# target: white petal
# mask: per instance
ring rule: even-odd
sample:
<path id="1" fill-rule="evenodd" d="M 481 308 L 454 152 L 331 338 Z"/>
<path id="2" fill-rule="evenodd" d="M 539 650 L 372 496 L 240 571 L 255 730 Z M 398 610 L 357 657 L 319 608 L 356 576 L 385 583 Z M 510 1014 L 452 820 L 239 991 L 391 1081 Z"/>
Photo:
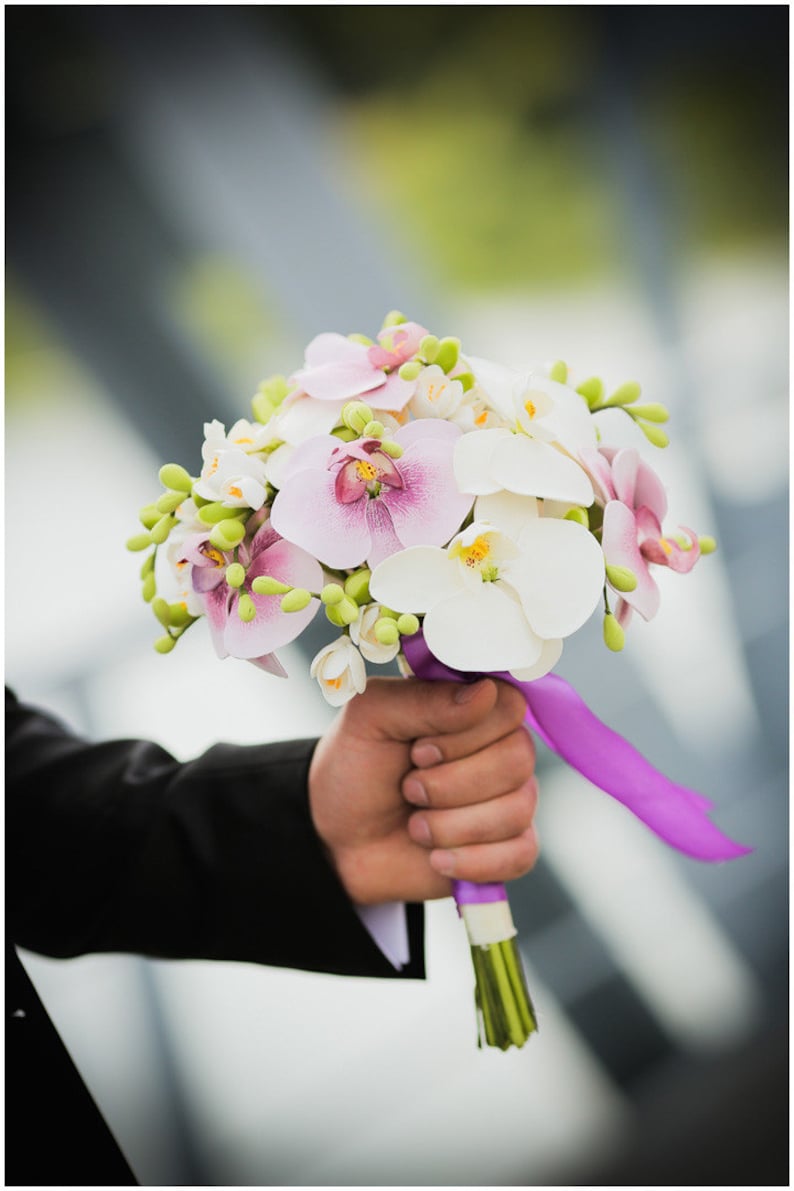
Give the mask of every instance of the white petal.
<path id="1" fill-rule="evenodd" d="M 542 642 L 531 629 L 518 602 L 495 583 L 481 583 L 479 590 L 465 590 L 434 606 L 425 617 L 423 628 L 428 647 L 439 660 L 457 670 L 491 672 L 531 666 L 541 656 Z"/>
<path id="2" fill-rule="evenodd" d="M 274 429 L 281 439 L 296 445 L 316 435 L 329 434 L 339 420 L 345 401 L 324 401 L 302 394 L 291 400 L 289 396 L 271 422 L 275 422 Z"/>
<path id="3" fill-rule="evenodd" d="M 520 538 L 521 559 L 505 567 L 505 581 L 515 587 L 529 622 L 537 633 L 545 639 L 568 636 L 581 626 L 593 612 L 601 595 L 604 581 L 604 562 L 601 548 L 589 532 L 575 522 L 541 518 L 527 525 Z"/>
<path id="4" fill-rule="evenodd" d="M 574 389 L 543 376 L 532 375 L 529 383 L 531 388 L 539 390 L 547 395 L 553 403 L 553 409 L 542 418 L 544 429 L 553 433 L 554 439 L 562 444 L 569 452 L 576 453 L 580 447 L 595 447 L 597 443 L 595 427 L 587 403 Z"/>
<path id="5" fill-rule="evenodd" d="M 455 445 L 454 458 L 454 468 L 456 483 L 462 492 L 477 495 L 495 492 L 504 486 L 500 481 L 492 463 L 495 448 L 505 439 L 512 439 L 512 433 L 504 428 L 491 430 L 473 431 L 462 435 Z"/>
<path id="6" fill-rule="evenodd" d="M 434 605 L 459 591 L 458 566 L 448 556 L 445 550 L 430 546 L 417 546 L 405 549 L 388 557 L 375 568 L 370 579 L 369 587 L 372 596 L 387 607 L 400 612 L 423 613 Z"/>
<path id="7" fill-rule="evenodd" d="M 537 498 L 517 494 L 503 490 L 503 491 L 478 497 L 474 509 L 475 519 L 487 522 L 516 541 L 528 520 L 536 519 L 539 515 Z"/>
<path id="8" fill-rule="evenodd" d="M 475 376 L 477 382 L 487 395 L 490 405 L 505 418 L 512 422 L 515 416 L 515 401 L 527 386 L 527 375 L 483 358 L 469 356 L 465 357 Z"/>
<path id="9" fill-rule="evenodd" d="M 510 670 L 511 675 L 520 681 L 525 682 L 533 681 L 543 676 L 553 669 L 562 654 L 563 648 L 563 641 L 559 639 L 552 639 L 543 642 L 543 647 L 540 657 L 533 666 Z"/>
<path id="10" fill-rule="evenodd" d="M 522 434 L 510 435 L 497 443 L 491 459 L 490 472 L 501 481 L 499 486 L 520 494 L 565 501 L 588 506 L 592 504 L 594 498 L 591 481 L 582 467 L 553 447 Z"/>

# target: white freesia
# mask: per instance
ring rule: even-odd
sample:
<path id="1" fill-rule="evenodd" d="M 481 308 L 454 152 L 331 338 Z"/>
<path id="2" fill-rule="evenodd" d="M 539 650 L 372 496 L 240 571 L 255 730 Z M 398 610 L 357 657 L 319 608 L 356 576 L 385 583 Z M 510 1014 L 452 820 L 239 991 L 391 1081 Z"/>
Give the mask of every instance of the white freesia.
<path id="1" fill-rule="evenodd" d="M 358 693 L 362 693 L 366 686 L 366 670 L 362 656 L 346 634 L 320 650 L 311 664 L 310 673 L 318 682 L 324 697 L 331 706 L 342 706 Z"/>
<path id="2" fill-rule="evenodd" d="M 409 404 L 410 412 L 417 418 L 433 417 L 452 420 L 465 401 L 465 393 L 461 382 L 449 376 L 437 365 L 431 365 L 422 369 L 417 379 L 415 392 Z"/>
<path id="3" fill-rule="evenodd" d="M 488 402 L 504 419 L 509 419 L 510 427 L 488 428 L 464 435 L 455 448 L 455 474 L 460 490 L 478 495 L 502 490 L 589 506 L 595 498 L 586 472 L 577 460 L 579 449 L 596 445 L 596 433 L 586 403 L 574 390 L 539 373 L 524 375 L 475 357 L 472 361 L 480 388 L 487 394 Z"/>
<path id="4" fill-rule="evenodd" d="M 381 607 L 378 603 L 370 603 L 361 610 L 358 619 L 349 626 L 350 637 L 365 659 L 374 663 L 383 664 L 390 662 L 396 657 L 400 650 L 400 644 L 399 639 L 392 644 L 382 644 L 374 634 L 374 626 L 383 615 Z"/>
<path id="5" fill-rule="evenodd" d="M 423 630 L 428 647 L 439 660 L 455 669 L 467 671 L 508 671 L 522 679 L 539 677 L 548 672 L 559 658 L 563 639 L 581 627 L 597 605 L 605 581 L 602 550 L 589 532 L 575 522 L 539 517 L 537 502 L 526 502 L 521 511 L 510 493 L 490 497 L 486 506 L 491 520 L 477 520 L 443 549 L 418 545 L 391 555 L 373 571 L 369 589 L 378 600 L 401 611 L 424 614 Z"/>
<path id="6" fill-rule="evenodd" d="M 218 501 L 229 507 L 248 507 L 254 510 L 261 508 L 265 501 L 267 493 L 266 487 L 267 479 L 264 465 L 261 459 L 237 449 L 227 449 L 212 453 L 205 462 L 199 481 L 194 485 L 193 492 L 207 501 Z"/>

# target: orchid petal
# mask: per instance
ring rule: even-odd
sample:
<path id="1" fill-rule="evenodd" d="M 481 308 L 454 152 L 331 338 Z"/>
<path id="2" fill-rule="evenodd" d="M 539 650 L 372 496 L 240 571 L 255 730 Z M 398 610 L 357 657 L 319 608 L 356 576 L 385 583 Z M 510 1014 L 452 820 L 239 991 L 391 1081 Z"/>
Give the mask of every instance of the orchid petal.
<path id="1" fill-rule="evenodd" d="M 275 653 L 269 653 L 257 658 L 248 659 L 252 664 L 265 671 L 275 676 L 287 678 L 289 674 Z"/>
<path id="2" fill-rule="evenodd" d="M 520 495 L 504 490 L 503 491 L 478 497 L 475 504 L 474 516 L 477 521 L 484 521 L 495 527 L 512 539 L 516 541 L 528 521 L 536 519 L 539 515 L 538 501 L 535 497 Z"/>
<path id="3" fill-rule="evenodd" d="M 516 589 L 528 620 L 534 630 L 544 639 L 566 637 L 578 629 L 591 615 L 601 595 L 604 579 L 604 562 L 601 549 L 591 534 L 575 522 L 540 518 L 527 524 L 520 538 L 521 557 L 504 568 L 506 581 Z"/>
<path id="4" fill-rule="evenodd" d="M 306 608 L 296 612 L 284 613 L 280 607 L 281 596 L 249 593 L 256 609 L 256 617 L 250 622 L 243 622 L 237 613 L 239 593 L 235 592 L 232 598 L 224 639 L 228 652 L 238 658 L 250 659 L 269 653 L 295 639 L 308 625 L 314 617 L 320 605 L 318 600 L 313 599 Z M 286 541 L 280 541 L 257 555 L 249 568 L 247 577 L 249 581 L 262 575 L 271 575 L 290 585 L 317 590 L 322 584 L 322 570 L 317 561 L 303 550 Z"/>
<path id="5" fill-rule="evenodd" d="M 373 568 L 385 559 L 401 551 L 403 544 L 397 534 L 385 499 L 365 499 L 364 506 L 366 521 L 371 541 L 366 560 L 368 567 Z"/>
<path id="6" fill-rule="evenodd" d="M 459 490 L 475 495 L 484 495 L 500 491 L 504 486 L 500 479 L 494 478 L 498 473 L 492 464 L 495 451 L 502 443 L 514 437 L 510 431 L 502 428 L 497 428 L 471 432 L 463 435 L 455 445 L 454 460 L 454 473 Z"/>
<path id="7" fill-rule="evenodd" d="M 403 546 L 424 545 L 442 545 L 456 533 L 473 504 L 473 497 L 459 492 L 455 481 L 450 444 L 442 438 L 418 439 L 408 447 L 397 463 L 405 485 L 400 489 L 383 489 L 378 499 L 387 507 L 396 532 Z"/>
<path id="8" fill-rule="evenodd" d="M 461 589 L 457 567 L 444 550 L 431 546 L 413 546 L 387 558 L 374 569 L 369 582 L 370 593 L 379 603 L 401 612 L 422 613 L 440 601 L 457 594 Z"/>
<path id="9" fill-rule="evenodd" d="M 475 376 L 478 383 L 487 395 L 490 405 L 505 418 L 512 422 L 515 416 L 515 401 L 527 387 L 527 375 L 488 360 L 478 357 L 466 356 L 467 360 Z"/>
<path id="10" fill-rule="evenodd" d="M 306 367 L 295 373 L 292 379 L 296 385 L 313 398 L 323 401 L 346 401 L 375 389 L 383 383 L 383 372 L 369 362 L 366 347 L 336 333 L 323 333 L 315 338 L 306 349 Z"/>
<path id="11" fill-rule="evenodd" d="M 499 486 L 520 494 L 566 501 L 585 506 L 592 505 L 594 497 L 592 484 L 585 470 L 577 463 L 548 444 L 521 434 L 511 435 L 497 443 L 491 459 L 490 474 L 501 479 Z M 495 434 L 500 432 L 481 432 Z"/>
<path id="12" fill-rule="evenodd" d="M 346 401 L 326 402 L 317 400 L 304 394 L 287 397 L 277 415 L 278 420 L 277 431 L 279 437 L 294 445 L 302 444 L 306 440 L 318 435 L 328 435 L 340 419 Z"/>
<path id="13" fill-rule="evenodd" d="M 309 469 L 290 474 L 284 485 L 275 497 L 271 511 L 271 523 L 280 535 L 297 544 L 330 567 L 343 569 L 360 565 L 367 557 L 372 543 L 366 517 L 367 498 L 350 504 L 340 504 L 335 497 L 335 476 L 329 472 Z"/>
<path id="14" fill-rule="evenodd" d="M 639 452 L 633 448 L 625 448 L 620 450 L 614 455 L 611 465 L 612 475 L 615 488 L 616 499 L 632 509 L 636 509 L 639 503 L 635 499 L 635 494 L 640 461 Z"/>
<path id="15" fill-rule="evenodd" d="M 579 457 L 590 475 L 593 481 L 597 496 L 604 504 L 611 500 L 617 499 L 610 464 L 603 451 L 590 447 L 585 447 L 579 449 Z"/>
<path id="16" fill-rule="evenodd" d="M 533 665 L 541 655 L 543 643 L 530 627 L 518 602 L 495 583 L 481 583 L 478 590 L 463 590 L 433 606 L 424 617 L 423 630 L 427 644 L 433 654 L 445 664 L 462 671 L 490 671 L 507 669 L 511 665 L 521 668 Z"/>
<path id="17" fill-rule="evenodd" d="M 563 641 L 559 639 L 544 640 L 541 655 L 534 665 L 522 668 L 514 668 L 510 670 L 511 676 L 520 681 L 534 681 L 550 672 L 557 663 L 563 651 Z"/>
<path id="18" fill-rule="evenodd" d="M 631 606 L 647 621 L 656 616 L 660 603 L 660 593 L 640 550 L 637 525 L 634 512 L 619 501 L 611 501 L 605 506 L 602 535 L 602 547 L 607 564 L 628 567 L 637 577 L 637 586 L 634 591 L 622 593 L 622 599 Z"/>
<path id="19" fill-rule="evenodd" d="M 528 388 L 544 393 L 552 402 L 552 409 L 541 418 L 544 435 L 549 434 L 572 454 L 576 454 L 582 448 L 595 447 L 597 442 L 596 432 L 589 409 L 584 399 L 570 387 L 539 374 L 530 375 Z"/>
<path id="20" fill-rule="evenodd" d="M 404 450 L 418 442 L 425 442 L 429 439 L 434 438 L 454 443 L 463 436 L 459 427 L 444 419 L 428 417 L 410 422 L 395 432 L 394 439 Z"/>

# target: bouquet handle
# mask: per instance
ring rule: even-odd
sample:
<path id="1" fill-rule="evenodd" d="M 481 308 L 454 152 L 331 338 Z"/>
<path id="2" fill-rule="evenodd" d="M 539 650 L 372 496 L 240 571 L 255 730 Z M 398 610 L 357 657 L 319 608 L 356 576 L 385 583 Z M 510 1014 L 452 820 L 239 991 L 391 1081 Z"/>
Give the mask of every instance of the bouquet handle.
<path id="1" fill-rule="evenodd" d="M 453 895 L 468 935 L 475 978 L 475 1004 L 478 1027 L 478 1046 L 493 1046 L 506 1051 L 511 1045 L 520 1048 L 537 1029 L 537 1020 L 528 989 L 505 885 L 498 883 L 477 884 L 465 881 L 453 881 Z"/>

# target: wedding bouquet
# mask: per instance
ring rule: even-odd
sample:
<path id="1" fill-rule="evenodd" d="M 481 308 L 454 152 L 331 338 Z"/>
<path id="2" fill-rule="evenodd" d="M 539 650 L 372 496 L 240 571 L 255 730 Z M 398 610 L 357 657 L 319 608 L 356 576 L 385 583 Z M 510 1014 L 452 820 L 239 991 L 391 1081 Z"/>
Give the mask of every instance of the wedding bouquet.
<path id="1" fill-rule="evenodd" d="M 527 699 L 527 724 L 551 747 L 595 784 L 621 801 L 669 844 L 701 860 L 727 859 L 748 851 L 723 835 L 708 817 L 709 804 L 701 795 L 669 781 L 587 709 L 573 688 L 552 672 L 564 645 L 601 604 L 606 648 L 619 652 L 634 614 L 648 621 L 657 614 L 661 596 L 653 574 L 660 566 L 685 574 L 716 545 L 688 528 L 666 533 L 666 489 L 641 452 L 646 442 L 664 448 L 667 411 L 658 403 L 640 403 L 640 386 L 630 381 L 608 394 L 599 378 L 574 379 L 561 361 L 520 373 L 462 352 L 459 339 L 437 337 L 395 311 L 375 338 L 322 333 L 307 346 L 302 369 L 263 381 L 252 399 L 252 420 L 206 424 L 200 475 L 168 463 L 159 472 L 165 491 L 139 514 L 143 528 L 126 545 L 147 553 L 141 572 L 143 595 L 163 628 L 154 648 L 167 654 L 198 619 L 205 617 L 217 655 L 245 659 L 275 675 L 287 676 L 276 651 L 298 637 L 321 610 L 340 634 L 316 654 L 310 669 L 328 703 L 338 707 L 366 688 L 367 664 L 398 663 L 403 675 L 464 680 L 489 673 L 517 686 Z M 454 893 L 471 945 L 481 1044 L 521 1047 L 536 1027 L 504 886 L 454 882 Z M 635 429 L 637 446 L 609 445 L 605 411 L 622 410 Z"/>

